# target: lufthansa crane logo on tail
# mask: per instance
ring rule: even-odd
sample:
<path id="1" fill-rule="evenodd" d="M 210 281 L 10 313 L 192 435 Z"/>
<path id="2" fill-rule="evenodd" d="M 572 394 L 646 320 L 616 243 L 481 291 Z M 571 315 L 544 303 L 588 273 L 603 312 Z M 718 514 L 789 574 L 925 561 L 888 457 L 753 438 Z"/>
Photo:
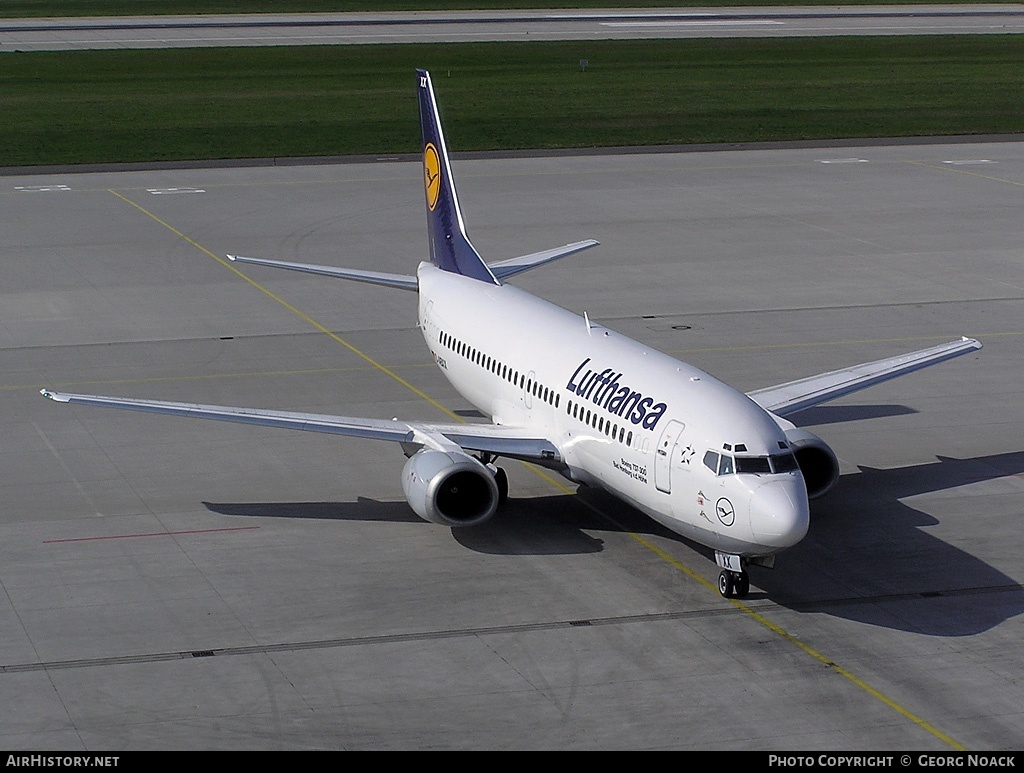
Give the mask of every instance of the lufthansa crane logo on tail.
<path id="1" fill-rule="evenodd" d="M 425 185 L 427 204 L 430 211 L 434 210 L 438 201 L 441 181 L 440 176 L 440 162 L 437 150 L 432 143 L 428 143 L 425 148 L 423 161 L 424 167 Z"/>

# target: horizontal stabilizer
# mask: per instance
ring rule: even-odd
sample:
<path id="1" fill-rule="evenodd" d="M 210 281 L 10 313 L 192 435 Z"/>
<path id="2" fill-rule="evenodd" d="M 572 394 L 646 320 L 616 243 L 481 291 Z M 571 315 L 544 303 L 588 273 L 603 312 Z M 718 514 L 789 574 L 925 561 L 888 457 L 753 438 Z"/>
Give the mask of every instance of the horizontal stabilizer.
<path id="1" fill-rule="evenodd" d="M 599 244 L 596 240 L 588 239 L 559 247 L 490 264 L 489 267 L 496 278 L 501 280 L 551 262 Z"/>
<path id="2" fill-rule="evenodd" d="M 960 340 L 902 355 L 834 371 L 751 392 L 747 395 L 764 408 L 779 416 L 784 417 L 805 409 L 852 393 L 897 377 L 928 367 L 982 348 L 980 341 L 964 337 Z"/>
<path id="3" fill-rule="evenodd" d="M 415 291 L 419 288 L 416 277 L 409 275 L 387 273 L 292 262 L 270 260 L 250 257 L 227 255 L 231 261 L 291 270 L 321 275 L 401 289 Z"/>

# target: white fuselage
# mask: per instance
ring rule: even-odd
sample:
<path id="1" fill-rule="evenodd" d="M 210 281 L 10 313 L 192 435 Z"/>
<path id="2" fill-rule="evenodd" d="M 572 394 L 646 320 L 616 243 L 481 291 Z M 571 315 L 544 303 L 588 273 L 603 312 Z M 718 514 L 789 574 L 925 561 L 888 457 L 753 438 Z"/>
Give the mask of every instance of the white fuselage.
<path id="1" fill-rule="evenodd" d="M 509 285 L 491 285 L 422 263 L 419 267 L 419 323 L 434 360 L 458 392 L 497 423 L 533 428 L 556 444 L 573 480 L 608 490 L 672 530 L 725 553 L 750 557 L 772 555 L 799 542 L 808 530 L 809 512 L 805 484 L 789 452 L 784 432 L 772 416 L 746 396 L 700 370 Z"/>

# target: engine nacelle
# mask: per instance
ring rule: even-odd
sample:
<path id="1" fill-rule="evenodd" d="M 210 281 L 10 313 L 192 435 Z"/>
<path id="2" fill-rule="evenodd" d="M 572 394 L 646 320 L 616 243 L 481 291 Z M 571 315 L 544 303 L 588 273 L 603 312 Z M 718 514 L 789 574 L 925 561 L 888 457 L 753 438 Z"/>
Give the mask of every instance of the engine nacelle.
<path id="1" fill-rule="evenodd" d="M 482 523 L 493 516 L 499 504 L 499 491 L 494 475 L 485 465 L 469 455 L 459 452 L 444 452 L 431 449 L 422 449 L 409 458 L 403 470 L 402 486 L 408 502 L 417 515 L 428 521 L 451 527 L 471 526 Z"/>
<path id="2" fill-rule="evenodd" d="M 840 472 L 838 460 L 831 448 L 819 437 L 801 428 L 791 428 L 784 433 L 796 458 L 805 482 L 809 499 L 814 499 L 827 493 L 838 480 Z"/>

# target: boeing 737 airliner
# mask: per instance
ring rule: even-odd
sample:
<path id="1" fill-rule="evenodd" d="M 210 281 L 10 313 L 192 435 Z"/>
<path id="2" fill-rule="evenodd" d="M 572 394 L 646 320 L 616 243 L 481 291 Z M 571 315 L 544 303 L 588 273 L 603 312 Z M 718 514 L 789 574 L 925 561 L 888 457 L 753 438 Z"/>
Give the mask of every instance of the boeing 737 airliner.
<path id="1" fill-rule="evenodd" d="M 800 542 L 809 528 L 809 499 L 825 494 L 839 478 L 838 460 L 824 441 L 785 418 L 803 409 L 980 348 L 980 342 L 965 338 L 939 346 L 743 394 L 700 370 L 505 283 L 509 277 L 598 244 L 590 240 L 495 263 L 485 264 L 467 236 L 429 74 L 417 71 L 430 261 L 420 263 L 414 276 L 231 256 L 232 260 L 360 281 L 418 292 L 418 322 L 432 358 L 456 390 L 493 420 L 491 424 L 447 424 L 359 418 L 41 391 L 51 400 L 396 441 L 409 456 L 401 480 L 410 507 L 425 520 L 452 527 L 474 526 L 492 517 L 508 493 L 507 476 L 494 463 L 499 456 L 543 465 L 578 483 L 601 487 L 673 531 L 716 550 L 721 595 L 743 597 L 749 592 L 748 565 L 773 566 L 776 554 Z"/>

